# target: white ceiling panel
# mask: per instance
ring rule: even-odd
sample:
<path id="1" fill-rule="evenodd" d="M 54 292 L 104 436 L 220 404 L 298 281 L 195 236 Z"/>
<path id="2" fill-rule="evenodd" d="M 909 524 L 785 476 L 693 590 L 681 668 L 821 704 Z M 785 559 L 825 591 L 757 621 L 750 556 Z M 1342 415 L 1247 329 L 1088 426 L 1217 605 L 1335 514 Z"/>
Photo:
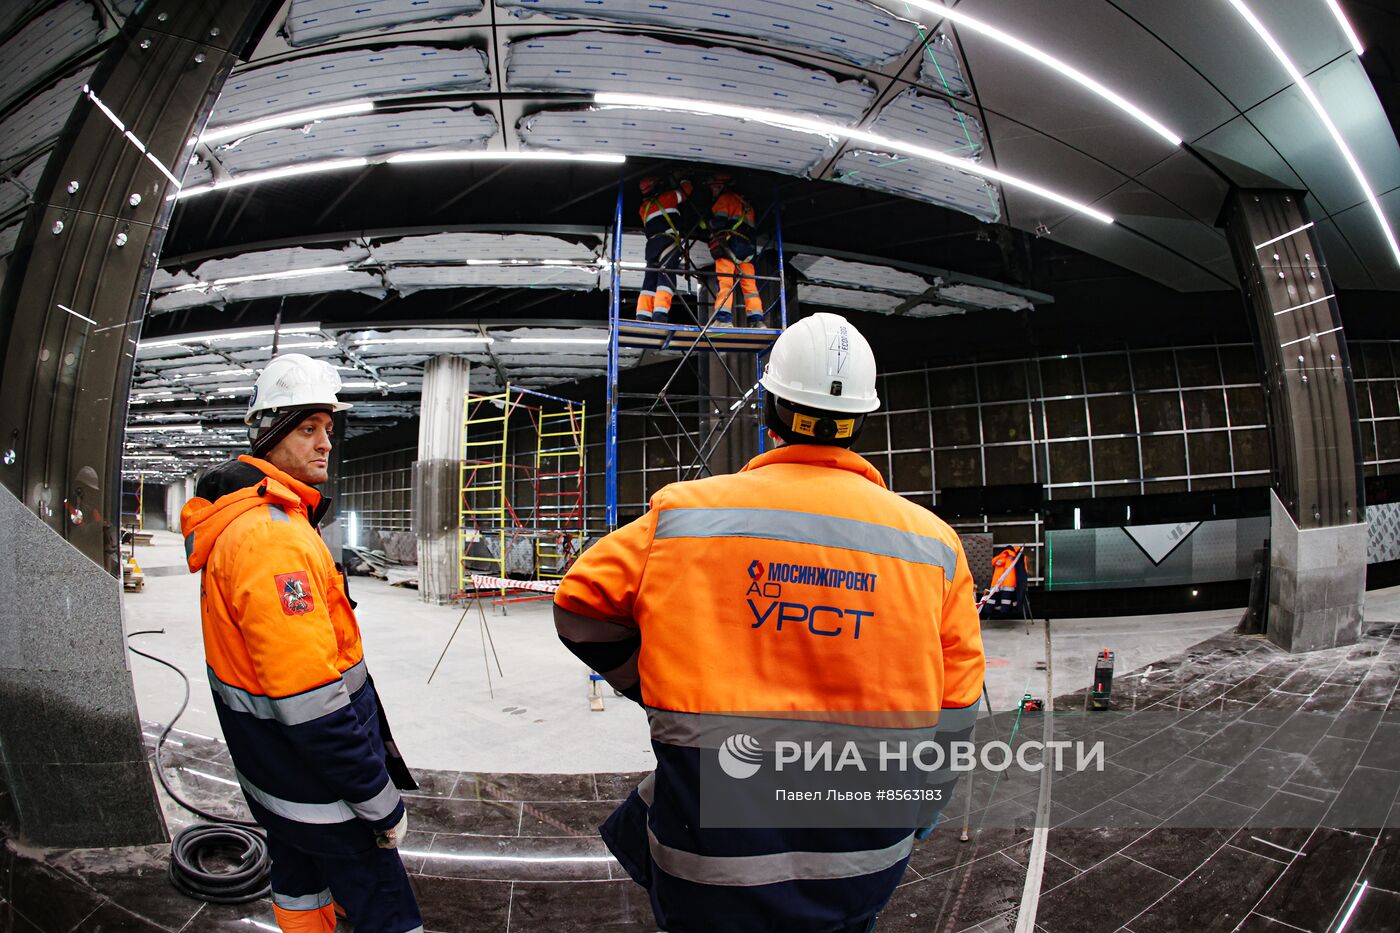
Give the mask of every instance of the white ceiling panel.
<path id="1" fill-rule="evenodd" d="M 483 0 L 356 0 L 348 3 L 344 0 L 292 0 L 285 24 L 289 45 L 303 47 L 325 42 L 336 37 L 390 30 L 407 25 L 449 20 L 456 17 L 473 15 L 483 10 Z"/>
<path id="2" fill-rule="evenodd" d="M 590 108 L 586 110 L 545 110 L 526 117 L 520 122 L 519 135 L 526 147 L 580 151 L 604 151 L 750 167 L 801 176 L 825 156 L 829 142 L 823 137 L 713 116 L 618 109 L 604 110 Z"/>
<path id="3" fill-rule="evenodd" d="M 875 97 L 874 87 L 862 80 L 841 80 L 826 72 L 799 67 L 774 58 L 729 49 L 678 44 L 643 35 L 588 32 L 570 35 L 536 36 L 509 44 L 506 78 L 509 88 L 523 90 L 663 93 L 667 95 L 815 114 L 842 124 L 857 123 Z"/>
<path id="4" fill-rule="evenodd" d="M 1002 214 L 996 187 L 979 177 L 923 160 L 860 149 L 843 151 L 834 166 L 837 180 L 850 184 L 924 201 L 966 213 L 986 222 L 996 222 Z"/>
<path id="5" fill-rule="evenodd" d="M 48 159 L 47 154 L 28 163 L 13 177 L 0 182 L 0 217 L 6 216 L 30 203 Z"/>
<path id="6" fill-rule="evenodd" d="M 474 91 L 487 89 L 490 84 L 485 54 L 477 49 L 457 49 L 418 45 L 402 45 L 379 49 L 360 48 L 302 57 L 270 65 L 253 66 L 237 72 L 227 81 L 210 121 L 211 129 L 260 117 L 346 101 L 411 95 L 437 91 Z"/>
<path id="7" fill-rule="evenodd" d="M 95 69 L 90 66 L 69 74 L 0 120 L 0 167 L 9 165 L 19 156 L 36 151 L 51 144 L 58 136 L 81 95 L 81 89 Z M 108 102 L 120 115 L 121 105 Z"/>
<path id="8" fill-rule="evenodd" d="M 0 229 L 0 256 L 7 255 L 14 251 L 22 225 L 19 222 Z M 0 281 L 3 281 L 3 273 L 0 273 Z"/>
<path id="9" fill-rule="evenodd" d="M 859 288 L 910 296 L 921 295 L 929 290 L 931 284 L 921 276 L 886 266 L 852 261 L 811 254 L 797 254 L 792 257 L 791 265 L 803 274 L 805 278 L 812 282 L 851 288 Z"/>
<path id="10" fill-rule="evenodd" d="M 384 272 L 385 282 L 396 292 L 407 295 L 423 289 L 458 287 L 546 288 L 580 290 L 593 290 L 599 285 L 596 265 L 581 265 L 431 266 L 394 266 Z"/>
<path id="11" fill-rule="evenodd" d="M 497 0 L 497 6 L 523 18 L 541 13 L 557 19 L 587 18 L 642 25 L 656 25 L 735 34 L 779 44 L 826 52 L 859 64 L 883 64 L 901 56 L 919 36 L 914 24 L 859 0 L 688 0 L 665 2 L 654 0 Z"/>
<path id="12" fill-rule="evenodd" d="M 1228 98 L 1240 110 L 1246 110 L 1283 88 L 1290 81 L 1276 60 L 1241 16 L 1224 3 L 1181 6 L 1156 0 L 1115 0 L 1116 5 L 1177 52 Z M 1324 0 L 1254 0 L 1249 5 L 1305 74 L 1346 52 L 1350 46 Z"/>
<path id="13" fill-rule="evenodd" d="M 482 150 L 498 130 L 495 116 L 472 108 L 432 108 L 395 113 L 378 113 L 329 119 L 313 124 L 304 131 L 294 128 L 271 130 L 255 134 L 217 150 L 216 155 L 225 169 L 237 174 L 315 161 L 357 157 L 375 158 L 402 152 L 440 150 Z M 184 184 L 206 181 L 211 177 L 209 166 L 202 162 L 189 170 Z"/>
<path id="14" fill-rule="evenodd" d="M 872 130 L 898 140 L 913 142 L 957 157 L 975 159 L 985 146 L 985 135 L 979 122 L 972 116 L 961 112 L 945 99 L 909 90 L 895 97 L 880 111 L 871 127 Z"/>
<path id="15" fill-rule="evenodd" d="M 363 246 L 352 245 L 337 249 L 296 247 L 259 251 L 201 263 L 194 272 L 198 279 L 206 282 L 236 276 L 273 273 L 315 268 L 360 262 L 369 257 L 369 251 Z"/>
<path id="16" fill-rule="evenodd" d="M 874 312 L 884 314 L 891 314 L 903 301 L 898 296 L 859 290 L 810 285 L 805 283 L 798 286 L 798 298 L 800 303 L 841 309 Z"/>
<path id="17" fill-rule="evenodd" d="M 85 0 L 67 0 L 30 21 L 0 47 L 0 110 L 51 75 L 54 69 L 96 45 L 101 36 L 101 26 L 93 6 Z"/>
<path id="18" fill-rule="evenodd" d="M 928 37 L 920 63 L 919 80 L 924 84 L 960 98 L 971 98 L 971 91 L 967 83 L 963 64 L 951 37 L 941 31 Z"/>
<path id="19" fill-rule="evenodd" d="M 299 278 L 263 280 L 197 289 L 169 292 L 154 298 L 150 306 L 151 313 L 162 313 L 192 306 L 216 304 L 265 298 L 342 291 L 355 291 L 383 297 L 385 290 L 380 277 L 374 273 L 349 270 Z"/>
<path id="20" fill-rule="evenodd" d="M 905 316 L 916 318 L 927 318 L 965 314 L 967 309 L 951 306 L 925 303 L 921 303 L 905 312 Z"/>
<path id="21" fill-rule="evenodd" d="M 34 8 L 42 5 L 47 0 L 10 0 L 10 2 L 0 3 L 0 34 L 4 33 L 21 20 Z"/>
<path id="22" fill-rule="evenodd" d="M 418 262 L 423 263 L 447 263 L 471 260 L 499 260 L 503 259 L 589 261 L 596 257 L 593 248 L 556 237 L 530 234 L 447 233 L 408 237 L 390 241 L 375 241 L 369 249 L 374 261 L 386 263 Z"/>
<path id="23" fill-rule="evenodd" d="M 1310 191 L 1331 215 L 1363 202 L 1365 196 L 1353 174 L 1342 167 L 1337 149 L 1326 129 L 1295 84 L 1250 110 L 1247 116 L 1302 179 Z M 1386 191 L 1400 185 L 1400 145 L 1363 67 L 1353 54 L 1330 64 L 1309 76 L 1308 81 L 1356 158 L 1374 191 Z"/>
<path id="24" fill-rule="evenodd" d="M 956 301 L 985 309 L 1014 310 L 1031 309 L 1034 305 L 1027 298 L 996 289 L 963 283 L 938 287 L 938 296 L 943 299 Z"/>

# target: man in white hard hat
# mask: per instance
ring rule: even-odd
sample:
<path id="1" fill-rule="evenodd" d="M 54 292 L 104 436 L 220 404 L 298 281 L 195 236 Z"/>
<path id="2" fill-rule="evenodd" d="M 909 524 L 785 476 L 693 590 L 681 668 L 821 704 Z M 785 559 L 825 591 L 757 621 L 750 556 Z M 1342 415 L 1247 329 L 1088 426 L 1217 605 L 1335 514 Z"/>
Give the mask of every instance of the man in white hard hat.
<path id="1" fill-rule="evenodd" d="M 201 610 L 208 674 L 215 706 L 245 799 L 256 821 L 267 830 L 274 912 L 281 929 L 290 933 L 332 933 L 338 904 L 358 930 L 397 933 L 422 929 L 419 911 L 397 848 L 408 822 L 399 790 L 416 787 L 394 744 L 364 659 L 360 633 L 344 578 L 315 528 L 329 504 L 314 487 L 327 480 L 334 414 L 352 407 L 336 398 L 341 381 L 331 365 L 294 352 L 275 357 L 258 377 L 246 417 L 252 454 L 210 469 L 181 513 L 190 571 L 202 571 Z"/>
<path id="2" fill-rule="evenodd" d="M 946 741 L 963 741 L 971 730 L 983 681 L 984 659 L 971 575 L 957 535 L 930 512 L 888 491 L 877 469 L 850 449 L 877 400 L 875 355 L 858 330 L 839 315 L 819 313 L 792 324 L 776 341 L 761 381 L 766 393 L 765 423 L 777 445 L 734 474 L 669 485 L 653 496 L 648 513 L 585 550 L 562 581 L 555 597 L 555 623 L 564 645 L 617 689 L 646 708 L 657 766 L 602 827 L 603 839 L 634 880 L 648 889 L 659 926 L 668 931 L 859 933 L 869 930 L 903 875 L 916 835 L 926 835 L 956 777 L 928 776 L 928 807 L 899 808 L 887 819 L 864 812 L 832 822 L 776 822 L 773 793 L 742 796 L 776 760 L 777 739 L 801 735 L 821 740 L 869 729 L 926 731 Z M 734 805 L 716 813 L 705 795 Z"/>

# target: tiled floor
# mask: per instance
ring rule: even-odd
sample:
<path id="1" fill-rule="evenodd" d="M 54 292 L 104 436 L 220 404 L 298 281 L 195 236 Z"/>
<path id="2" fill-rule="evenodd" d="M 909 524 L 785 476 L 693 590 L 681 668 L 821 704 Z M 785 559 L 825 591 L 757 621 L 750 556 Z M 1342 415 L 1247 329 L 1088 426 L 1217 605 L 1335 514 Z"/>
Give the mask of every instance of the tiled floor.
<path id="1" fill-rule="evenodd" d="M 1054 777 L 1035 926 L 1045 933 L 1334 930 L 1354 900 L 1347 933 L 1400 929 L 1400 704 L 1400 624 L 1374 623 L 1358 646 L 1290 657 L 1261 639 L 1222 635 L 1117 680 L 1115 713 L 1082 714 L 1083 693 L 1057 697 L 1054 736 L 1104 743 L 1105 770 Z M 437 771 L 422 773 L 404 851 L 429 931 L 654 931 L 646 894 L 623 875 L 596 836 L 596 826 L 635 782 L 639 774 L 522 775 Z M 1039 776 L 1009 772 L 966 780 L 946 812 L 949 823 L 916 849 L 904 882 L 881 917 L 880 931 L 1012 931 L 1026 885 L 1039 795 Z M 273 926 L 266 901 L 240 908 L 202 905 L 173 893 L 165 878 L 166 847 L 114 850 L 21 851 L 11 844 L 0 851 L 0 931 L 255 930 Z M 226 753 L 219 741 L 177 731 L 166 761 L 171 780 L 199 804 L 232 813 L 240 809 Z M 1003 714 L 979 724 L 979 735 L 1039 737 L 1044 719 Z M 187 815 L 166 801 L 171 829 L 188 824 Z M 957 841 L 965 819 L 970 839 Z"/>

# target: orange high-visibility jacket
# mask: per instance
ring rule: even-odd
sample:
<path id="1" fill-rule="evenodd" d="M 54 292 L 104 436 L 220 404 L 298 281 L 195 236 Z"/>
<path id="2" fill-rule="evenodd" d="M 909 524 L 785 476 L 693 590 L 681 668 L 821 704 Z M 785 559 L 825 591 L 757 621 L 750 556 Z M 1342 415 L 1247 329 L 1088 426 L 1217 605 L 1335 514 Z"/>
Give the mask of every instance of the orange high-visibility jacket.
<path id="1" fill-rule="evenodd" d="M 604 826 L 604 839 L 635 880 L 649 887 L 660 925 L 671 931 L 710 929 L 721 916 L 725 930 L 832 929 L 867 918 L 882 907 L 904 871 L 914 830 L 835 830 L 815 844 L 812 831 L 710 831 L 697 826 L 695 749 L 678 737 L 706 715 L 747 711 L 821 711 L 828 714 L 933 713 L 949 731 L 970 730 L 982 689 L 984 658 L 971 577 L 958 537 L 940 518 L 888 491 L 877 470 L 856 453 L 829 446 L 792 445 L 761 454 L 739 473 L 670 485 L 656 494 L 646 515 L 601 540 L 582 554 L 561 583 L 555 598 L 555 622 L 566 645 L 617 688 L 646 706 L 659 767 Z M 787 864 L 781 853 L 801 850 L 802 858 Z M 773 860 L 733 858 L 740 854 L 779 856 Z"/>
<path id="2" fill-rule="evenodd" d="M 342 575 L 314 526 L 324 505 L 319 493 L 263 460 L 245 456 L 210 470 L 181 514 L 190 571 L 201 572 L 201 612 L 208 676 L 219 719 L 249 807 L 259 822 L 309 851 L 344 852 L 374 847 L 374 832 L 396 825 L 404 812 L 398 788 L 414 786 L 396 751 L 365 664 L 359 629 Z"/>
<path id="3" fill-rule="evenodd" d="M 687 180 L 683 180 L 676 186 L 644 198 L 639 213 L 648 236 L 664 234 L 679 236 L 680 232 L 676 221 L 682 205 L 692 193 L 693 185 Z"/>
<path id="4" fill-rule="evenodd" d="M 711 227 L 714 235 L 721 236 L 733 233 L 748 239 L 752 237 L 755 221 L 755 211 L 749 202 L 741 195 L 731 190 L 724 190 L 711 206 Z"/>

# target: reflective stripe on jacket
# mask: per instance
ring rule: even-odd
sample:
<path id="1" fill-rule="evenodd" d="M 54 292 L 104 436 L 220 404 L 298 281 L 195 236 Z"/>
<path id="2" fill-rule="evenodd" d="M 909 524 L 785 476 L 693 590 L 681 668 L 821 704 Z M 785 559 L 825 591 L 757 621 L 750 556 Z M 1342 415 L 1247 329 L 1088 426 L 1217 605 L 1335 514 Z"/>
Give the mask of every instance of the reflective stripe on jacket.
<path id="1" fill-rule="evenodd" d="M 306 850 L 333 854 L 373 847 L 373 832 L 394 826 L 404 813 L 398 788 L 413 786 L 392 742 L 364 659 L 359 629 L 341 575 L 311 520 L 321 501 L 319 493 L 265 461 L 246 456 L 215 468 L 201 480 L 197 497 L 186 503 L 181 516 L 189 568 L 202 573 L 201 612 L 208 676 L 215 707 L 246 799 L 259 822 Z"/>
<path id="2" fill-rule="evenodd" d="M 680 213 L 680 205 L 686 201 L 693 189 L 690 181 L 682 181 L 677 187 L 666 190 L 644 199 L 639 212 L 648 236 L 664 235 L 681 236 L 676 222 L 676 218 Z"/>
<path id="3" fill-rule="evenodd" d="M 650 890 L 659 925 L 676 932 L 719 928 L 737 931 L 838 928 L 870 917 L 884 905 L 904 871 L 916 829 L 719 829 L 700 826 L 697 785 L 700 755 L 713 753 L 687 737 L 699 723 L 726 713 L 765 711 L 769 717 L 818 711 L 833 721 L 903 714 L 913 727 L 939 720 L 963 736 L 970 730 L 981 692 L 984 661 L 971 577 L 957 535 L 935 515 L 887 491 L 878 472 L 858 454 L 832 447 L 799 445 L 778 448 L 754 459 L 738 474 L 670 485 L 653 496 L 649 513 L 585 550 L 560 585 L 555 601 L 556 625 L 567 647 L 624 693 L 646 705 L 658 769 L 604 825 L 604 839 L 632 876 Z"/>
<path id="4" fill-rule="evenodd" d="M 732 233 L 750 240 L 756 222 L 754 209 L 744 197 L 736 192 L 725 190 L 714 201 L 711 208 L 711 225 L 714 235 L 726 236 Z"/>

